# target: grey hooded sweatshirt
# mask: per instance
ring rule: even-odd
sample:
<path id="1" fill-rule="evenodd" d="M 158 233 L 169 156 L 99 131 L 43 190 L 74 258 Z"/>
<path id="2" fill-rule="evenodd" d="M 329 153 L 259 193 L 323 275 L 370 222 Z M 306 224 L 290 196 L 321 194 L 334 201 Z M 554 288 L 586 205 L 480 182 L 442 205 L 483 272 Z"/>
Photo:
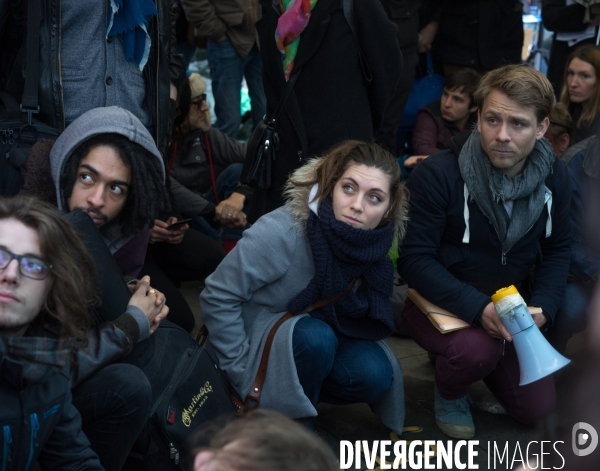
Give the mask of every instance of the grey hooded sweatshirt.
<path id="1" fill-rule="evenodd" d="M 128 111 L 119 107 L 113 106 L 109 107 L 92 109 L 83 114 L 64 130 L 52 147 L 49 158 L 52 177 L 56 191 L 58 209 L 65 211 L 69 210 L 60 188 L 60 177 L 69 158 L 75 149 L 87 140 L 100 134 L 114 133 L 122 135 L 131 141 L 141 146 L 147 150 L 159 161 L 162 172 L 163 183 L 165 178 L 165 171 L 162 157 L 155 144 L 151 135 L 138 118 Z M 102 233 L 107 245 L 113 255 L 122 247 L 136 236 L 123 236 L 120 226 L 112 226 L 111 231 Z M 145 236 L 140 238 L 140 243 L 147 245 L 147 230 Z"/>

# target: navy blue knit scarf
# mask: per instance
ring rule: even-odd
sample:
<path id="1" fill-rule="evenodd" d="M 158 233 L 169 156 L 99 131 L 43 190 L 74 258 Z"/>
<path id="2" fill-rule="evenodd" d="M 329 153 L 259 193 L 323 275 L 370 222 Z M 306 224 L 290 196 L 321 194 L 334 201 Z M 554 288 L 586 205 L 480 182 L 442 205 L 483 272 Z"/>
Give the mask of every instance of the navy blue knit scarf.
<path id="1" fill-rule="evenodd" d="M 111 0 L 111 18 L 109 24 L 109 30 L 106 36 L 110 37 L 121 35 L 123 42 L 124 54 L 127 61 L 135 63 L 141 71 L 147 62 L 150 50 L 151 40 L 148 31 L 148 26 L 151 19 L 157 15 L 157 10 L 153 0 Z"/>
<path id="2" fill-rule="evenodd" d="M 393 285 L 393 266 L 388 254 L 393 238 L 394 227 L 393 222 L 372 230 L 358 229 L 335 219 L 330 198 L 321 203 L 318 216 L 311 211 L 307 225 L 307 233 L 312 253 L 316 273 L 305 289 L 288 303 L 288 310 L 294 313 L 299 313 L 318 300 L 331 298 L 346 290 L 354 277 L 360 277 L 361 283 L 358 289 L 349 292 L 338 300 L 310 313 L 310 315 L 327 323 L 338 332 L 353 338 L 376 340 L 386 338 L 392 333 L 394 325 L 390 299 Z"/>

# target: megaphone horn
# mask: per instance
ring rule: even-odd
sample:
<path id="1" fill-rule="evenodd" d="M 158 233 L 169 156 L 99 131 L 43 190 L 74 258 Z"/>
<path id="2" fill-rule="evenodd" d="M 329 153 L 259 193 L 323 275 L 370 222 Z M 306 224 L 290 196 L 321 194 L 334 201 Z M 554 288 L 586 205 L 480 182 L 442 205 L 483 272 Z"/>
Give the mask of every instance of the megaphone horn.
<path id="1" fill-rule="evenodd" d="M 512 285 L 497 292 L 491 297 L 497 313 L 505 327 L 512 336 L 520 367 L 520 386 L 530 384 L 555 372 L 571 362 L 555 350 L 545 338 L 535 323 L 523 299 L 516 288 Z"/>

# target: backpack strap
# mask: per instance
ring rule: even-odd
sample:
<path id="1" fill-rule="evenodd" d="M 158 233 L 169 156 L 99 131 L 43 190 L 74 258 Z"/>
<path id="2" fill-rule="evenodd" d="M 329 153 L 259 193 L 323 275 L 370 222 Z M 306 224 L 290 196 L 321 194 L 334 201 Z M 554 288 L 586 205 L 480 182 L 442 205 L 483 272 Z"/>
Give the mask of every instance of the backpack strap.
<path id="1" fill-rule="evenodd" d="M 42 15 L 41 4 L 41 0 L 28 0 L 27 40 L 26 45 L 26 53 L 25 82 L 21 106 L 21 111 L 28 113 L 28 124 L 32 124 L 32 114 L 39 113 L 39 105 L 38 101 L 39 93 L 39 51 L 40 47 L 39 42 L 39 35 L 40 23 Z"/>

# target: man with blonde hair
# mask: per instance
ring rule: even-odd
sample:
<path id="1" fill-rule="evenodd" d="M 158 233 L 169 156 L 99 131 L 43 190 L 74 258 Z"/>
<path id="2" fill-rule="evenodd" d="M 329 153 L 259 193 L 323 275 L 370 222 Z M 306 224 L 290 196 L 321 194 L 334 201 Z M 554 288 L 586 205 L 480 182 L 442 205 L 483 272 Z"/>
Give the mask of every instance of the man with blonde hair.
<path id="1" fill-rule="evenodd" d="M 549 125 L 548 116 L 555 101 L 551 84 L 540 72 L 526 66 L 510 65 L 492 71 L 485 75 L 475 91 L 475 99 L 479 107 L 477 130 L 460 133 L 452 139 L 448 150 L 432 156 L 416 167 L 410 178 L 411 204 L 407 233 L 398 265 L 400 275 L 426 299 L 460 317 L 472 327 L 442 335 L 409 299 L 403 310 L 404 322 L 414 340 L 422 347 L 437 356 L 436 365 L 434 405 L 437 424 L 444 433 L 454 438 L 471 438 L 475 432 L 467 393 L 472 383 L 482 379 L 509 414 L 521 422 L 532 424 L 553 409 L 555 402 L 555 386 L 551 376 L 525 386 L 519 386 L 520 370 L 512 339 L 495 312 L 491 297 L 497 290 L 512 284 L 521 290 L 534 267 L 533 283 L 529 296 L 522 290 L 529 305 L 541 308 L 542 313 L 532 316 L 541 330 L 552 325 L 567 279 L 570 239 L 569 210 L 570 190 L 565 165 L 556 159 L 550 145 L 543 137 Z"/>

